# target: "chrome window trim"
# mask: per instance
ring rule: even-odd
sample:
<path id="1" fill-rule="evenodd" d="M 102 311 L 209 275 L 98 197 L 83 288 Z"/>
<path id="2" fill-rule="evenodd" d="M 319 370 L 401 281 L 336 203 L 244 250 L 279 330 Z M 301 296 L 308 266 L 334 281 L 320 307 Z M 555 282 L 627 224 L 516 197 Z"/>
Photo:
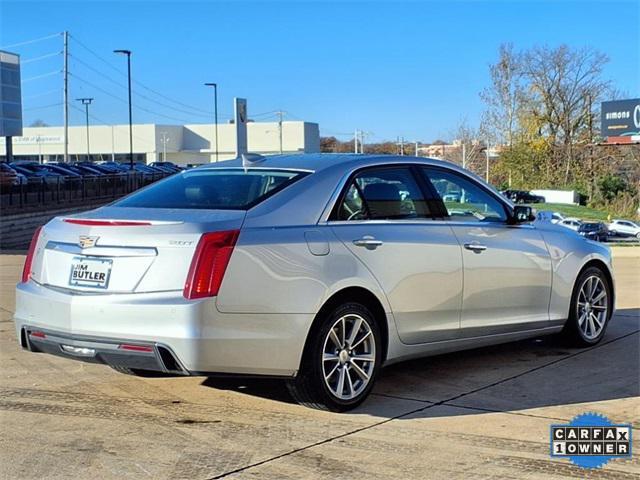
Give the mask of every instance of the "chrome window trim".
<path id="1" fill-rule="evenodd" d="M 415 222 L 417 219 L 375 220 L 329 220 L 331 213 L 340 199 L 348 181 L 354 175 L 363 170 L 380 167 L 397 167 L 402 166 L 424 168 L 430 167 L 444 170 L 452 173 L 461 175 L 467 180 L 473 183 L 501 204 L 507 213 L 507 217 L 510 217 L 509 212 L 513 212 L 513 206 L 504 198 L 488 189 L 465 171 L 456 169 L 441 165 L 435 165 L 425 162 L 417 162 L 398 163 L 374 163 L 364 166 L 360 166 L 347 172 L 342 176 L 323 211 L 317 224 L 320 225 L 328 225 L 365 223 L 382 222 L 392 222 L 395 224 L 405 222 Z M 418 219 L 425 223 L 432 224 L 437 221 L 443 224 L 451 225 L 455 223 L 458 225 L 503 225 L 509 227 L 527 225 L 526 223 L 522 224 L 510 225 L 508 221 L 492 222 L 461 222 L 449 219 L 431 219 L 426 217 Z"/>

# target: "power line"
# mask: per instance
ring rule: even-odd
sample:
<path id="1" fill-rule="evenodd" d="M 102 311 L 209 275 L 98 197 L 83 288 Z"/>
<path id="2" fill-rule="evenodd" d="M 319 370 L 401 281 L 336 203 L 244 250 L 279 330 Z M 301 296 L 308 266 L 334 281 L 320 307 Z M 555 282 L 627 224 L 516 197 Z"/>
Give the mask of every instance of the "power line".
<path id="1" fill-rule="evenodd" d="M 142 88 L 166 100 L 186 108 L 211 116 L 211 112 L 203 109 L 186 104 L 165 95 L 149 87 L 139 81 L 134 79 L 133 82 Z M 102 62 L 121 75 L 126 77 L 126 73 L 116 67 L 110 62 L 83 43 L 78 40 L 75 36 L 69 35 L 75 42 Z"/>
<path id="2" fill-rule="evenodd" d="M 26 96 L 23 97 L 23 100 L 27 100 L 29 99 L 36 98 L 52 94 L 53 93 L 60 93 L 60 89 L 53 89 L 45 92 L 42 92 L 37 94 Z"/>
<path id="3" fill-rule="evenodd" d="M 80 81 L 113 98 L 128 105 L 128 101 L 124 99 L 106 90 L 105 90 L 91 82 L 88 81 L 80 77 L 76 74 L 70 72 L 69 75 Z M 166 118 L 170 120 L 177 121 L 183 123 L 190 123 L 190 121 L 182 118 L 175 117 L 168 115 L 155 111 L 148 109 L 139 105 L 134 104 L 133 107 L 139 110 L 155 115 Z"/>
<path id="4" fill-rule="evenodd" d="M 43 37 L 38 38 L 17 43 L 11 45 L 7 45 L 0 47 L 0 49 L 8 49 L 26 45 L 42 41 L 56 37 L 60 37 L 61 33 L 57 33 Z"/>
<path id="5" fill-rule="evenodd" d="M 160 105 L 173 111 L 173 110 L 188 114 L 189 115 L 197 116 L 203 118 L 211 118 L 211 112 L 206 115 L 177 108 L 134 91 L 134 95 L 138 98 L 144 99 L 156 105 Z M 118 81 L 109 76 L 73 55 L 70 55 L 74 61 L 78 62 L 90 70 L 116 85 L 123 88 L 128 88 L 125 84 Z"/>
<path id="6" fill-rule="evenodd" d="M 64 52 L 58 51 L 60 52 L 55 52 L 32 58 L 26 60 L 22 60 L 20 61 L 21 65 L 27 64 L 49 58 L 61 55 Z"/>
<path id="7" fill-rule="evenodd" d="M 54 71 L 39 75 L 27 78 L 22 80 L 21 83 L 25 83 L 42 78 L 43 78 L 61 73 L 61 70 L 57 70 L 55 71 Z"/>
<path id="8" fill-rule="evenodd" d="M 23 109 L 23 111 L 40 110 L 62 105 L 62 101 L 57 103 L 40 106 L 32 107 Z"/>

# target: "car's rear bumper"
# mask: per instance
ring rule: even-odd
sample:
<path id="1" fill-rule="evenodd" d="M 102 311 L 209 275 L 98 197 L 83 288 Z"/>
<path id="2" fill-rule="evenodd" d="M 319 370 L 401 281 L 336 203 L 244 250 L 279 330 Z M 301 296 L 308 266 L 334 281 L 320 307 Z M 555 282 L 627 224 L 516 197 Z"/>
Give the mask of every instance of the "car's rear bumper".
<path id="1" fill-rule="evenodd" d="M 172 372 L 184 374 L 213 373 L 294 376 L 298 369 L 308 330 L 313 320 L 313 314 L 223 314 L 216 309 L 215 298 L 192 301 L 184 299 L 181 292 L 166 292 L 135 294 L 75 294 L 50 288 L 31 282 L 18 284 L 16 291 L 16 311 L 14 318 L 17 335 L 24 347 L 76 359 L 140 369 Z M 122 344 L 151 346 L 151 352 L 136 352 L 119 348 Z M 73 348 L 64 351 L 62 345 L 96 350 L 92 356 L 73 354 Z M 177 368 L 167 368 L 167 361 L 162 356 L 165 351 L 174 357 Z M 28 331 L 45 333 L 45 338 L 29 336 Z"/>
<path id="2" fill-rule="evenodd" d="M 33 352 L 45 353 L 92 363 L 99 363 L 148 371 L 152 371 L 183 375 L 190 374 L 168 346 L 152 342 L 128 341 L 121 339 L 81 336 L 34 327 L 27 325 L 23 325 L 20 332 L 20 342 L 23 348 Z"/>

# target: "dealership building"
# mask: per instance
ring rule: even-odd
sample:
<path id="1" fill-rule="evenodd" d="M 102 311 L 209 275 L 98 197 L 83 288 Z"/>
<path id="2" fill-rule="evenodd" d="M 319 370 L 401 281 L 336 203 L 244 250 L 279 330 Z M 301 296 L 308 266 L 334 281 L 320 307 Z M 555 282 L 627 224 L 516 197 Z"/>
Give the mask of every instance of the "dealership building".
<path id="1" fill-rule="evenodd" d="M 148 124 L 134 124 L 133 129 L 133 144 L 134 160 L 147 163 L 165 160 L 181 165 L 196 165 L 216 161 L 216 124 L 172 125 Z M 246 123 L 248 152 L 267 155 L 282 153 L 313 153 L 320 151 L 319 124 L 301 121 L 267 122 L 250 122 Z M 69 126 L 68 142 L 69 162 L 86 160 L 89 149 L 91 161 L 111 160 L 128 162 L 130 153 L 129 125 L 93 125 L 88 128 L 88 145 L 86 126 Z M 62 161 L 64 154 L 64 127 L 31 127 L 23 129 L 22 136 L 14 136 L 12 140 L 14 160 Z M 235 123 L 218 124 L 217 160 L 233 159 L 237 156 L 237 135 Z M 3 140 L 0 144 L 0 160 L 6 160 L 6 146 Z"/>

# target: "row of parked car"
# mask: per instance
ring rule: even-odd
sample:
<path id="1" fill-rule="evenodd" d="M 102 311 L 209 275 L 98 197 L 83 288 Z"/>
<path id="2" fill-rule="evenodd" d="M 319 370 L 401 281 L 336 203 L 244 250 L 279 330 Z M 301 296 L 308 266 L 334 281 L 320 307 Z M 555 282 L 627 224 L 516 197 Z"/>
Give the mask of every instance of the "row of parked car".
<path id="1" fill-rule="evenodd" d="M 555 211 L 551 216 L 551 222 L 570 229 L 589 239 L 603 242 L 614 236 L 621 237 L 634 237 L 640 240 L 640 225 L 630 220 L 616 219 L 607 224 L 603 222 L 587 221 L 572 217 L 566 217 Z"/>
<path id="2" fill-rule="evenodd" d="M 126 175 L 133 171 L 144 176 L 164 176 L 179 172 L 182 168 L 170 162 L 154 162 L 150 164 L 136 163 L 132 166 L 128 163 L 121 163 L 113 161 L 64 163 L 60 162 L 41 163 L 29 161 L 18 161 L 9 163 L 0 161 L 0 185 L 5 186 L 35 183 L 56 184 L 80 179 L 86 177 L 98 177 L 108 175 Z"/>

